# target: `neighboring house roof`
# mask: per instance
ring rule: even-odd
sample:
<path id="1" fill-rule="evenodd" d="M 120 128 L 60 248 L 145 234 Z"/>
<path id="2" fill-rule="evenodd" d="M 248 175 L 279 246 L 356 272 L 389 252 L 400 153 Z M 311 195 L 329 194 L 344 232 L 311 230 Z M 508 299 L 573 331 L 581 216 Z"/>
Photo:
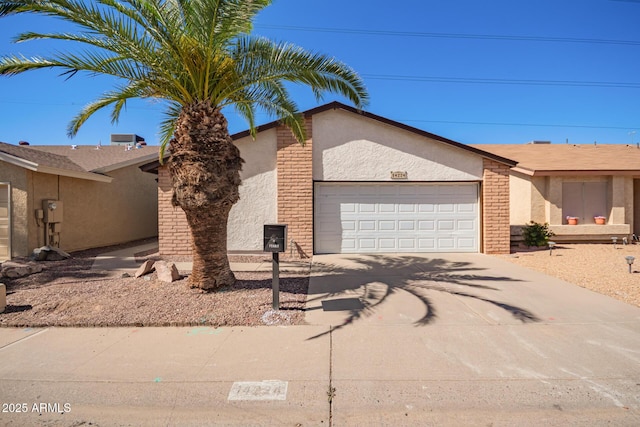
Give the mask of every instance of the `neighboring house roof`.
<path id="1" fill-rule="evenodd" d="M 513 170 L 530 176 L 571 175 L 640 175 L 640 148 L 634 145 L 614 144 L 534 144 L 518 144 L 474 145 L 474 147 L 516 160 L 518 164 Z"/>
<path id="2" fill-rule="evenodd" d="M 18 146 L 0 142 L 0 160 L 7 162 L 26 169 L 38 172 L 104 182 L 111 182 L 112 178 L 103 174 L 104 173 L 131 165 L 150 161 L 159 154 L 156 148 L 149 147 L 138 149 L 133 149 L 126 151 L 124 146 L 106 146 L 99 149 L 94 146 L 77 146 L 77 149 L 73 149 L 69 146 Z"/>
<path id="3" fill-rule="evenodd" d="M 490 152 L 484 150 L 478 146 L 469 145 L 454 141 L 396 121 L 379 116 L 335 101 L 303 112 L 301 113 L 307 117 L 330 110 L 340 109 L 402 129 L 447 145 L 462 149 L 492 160 L 505 164 L 511 167 L 515 166 L 517 162 L 506 157 Z M 282 123 L 278 120 L 256 127 L 256 134 L 276 127 Z M 141 169 L 146 172 L 156 172 L 160 164 L 159 160 L 142 166 Z M 250 129 L 230 135 L 234 141 L 251 135 Z M 165 160 L 169 155 L 165 154 Z"/>
<path id="4" fill-rule="evenodd" d="M 30 148 L 40 151 L 65 156 L 86 170 L 96 173 L 104 173 L 124 167 L 156 159 L 159 153 L 159 147 L 149 146 L 141 146 L 141 148 L 133 148 L 127 149 L 127 146 L 119 145 L 113 145 L 102 146 L 98 149 L 96 145 L 77 145 L 75 149 L 68 145 L 63 146 L 57 145 L 44 145 L 40 146 L 30 146 Z"/>

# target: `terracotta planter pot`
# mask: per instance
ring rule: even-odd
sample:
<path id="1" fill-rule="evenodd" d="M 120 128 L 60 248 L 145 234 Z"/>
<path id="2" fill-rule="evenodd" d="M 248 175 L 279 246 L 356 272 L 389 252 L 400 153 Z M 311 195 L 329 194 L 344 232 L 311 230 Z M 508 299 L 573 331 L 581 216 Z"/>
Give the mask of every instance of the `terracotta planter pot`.
<path id="1" fill-rule="evenodd" d="M 600 225 L 604 225 L 606 221 L 606 219 L 604 218 L 596 218 L 598 217 L 594 218 L 596 224 Z"/>
<path id="2" fill-rule="evenodd" d="M 572 218 L 568 218 L 567 221 L 569 225 L 577 225 L 578 223 L 578 218 L 570 217 Z"/>

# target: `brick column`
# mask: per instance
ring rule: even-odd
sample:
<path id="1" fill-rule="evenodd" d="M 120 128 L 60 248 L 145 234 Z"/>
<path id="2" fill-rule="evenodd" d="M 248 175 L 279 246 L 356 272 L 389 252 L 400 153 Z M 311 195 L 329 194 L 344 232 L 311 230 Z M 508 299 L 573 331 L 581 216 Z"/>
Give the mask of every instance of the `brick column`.
<path id="1" fill-rule="evenodd" d="M 509 166 L 487 159 L 483 159 L 482 205 L 483 241 L 483 253 L 488 254 L 506 254 L 510 253 L 510 225 L 509 202 Z"/>
<path id="2" fill-rule="evenodd" d="M 158 216 L 159 252 L 160 256 L 191 256 L 191 236 L 184 211 L 179 207 L 174 207 L 171 203 L 172 189 L 171 182 L 167 166 L 163 164 L 158 171 Z"/>
<path id="3" fill-rule="evenodd" d="M 307 133 L 307 139 L 304 146 L 299 144 L 289 129 L 283 126 L 277 127 L 277 141 L 278 145 L 277 156 L 278 192 L 278 223 L 288 224 L 288 237 L 287 248 L 292 238 L 295 242 L 293 252 L 295 257 L 306 258 L 313 256 L 313 187 L 312 164 L 312 118 L 305 118 L 305 125 Z M 287 249 L 287 255 L 291 252 Z"/>

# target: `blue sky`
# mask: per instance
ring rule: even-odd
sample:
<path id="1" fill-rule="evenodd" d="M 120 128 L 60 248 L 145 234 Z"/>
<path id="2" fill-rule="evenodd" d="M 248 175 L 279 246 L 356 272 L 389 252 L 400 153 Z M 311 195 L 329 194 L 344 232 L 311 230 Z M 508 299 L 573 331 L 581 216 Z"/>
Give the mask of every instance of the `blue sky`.
<path id="1" fill-rule="evenodd" d="M 295 0 L 277 0 L 256 19 L 255 33 L 280 41 L 289 41 L 311 50 L 332 55 L 354 68 L 364 79 L 372 99 L 365 110 L 466 144 L 523 143 L 533 140 L 549 140 L 555 143 L 640 143 L 640 0 L 541 0 L 528 2 L 508 0 L 439 0 L 365 1 L 325 0 L 318 2 Z M 107 112 L 94 115 L 71 141 L 66 135 L 66 125 L 84 105 L 112 86 L 111 79 L 78 75 L 66 81 L 54 71 L 41 70 L 14 77 L 0 77 L 0 141 L 16 144 L 21 139 L 36 144 L 108 144 L 110 133 L 138 133 L 152 145 L 157 145 L 162 106 L 148 101 L 130 102 L 118 125 L 112 126 Z M 47 18 L 20 16 L 0 20 L 0 54 L 21 53 L 26 55 L 47 54 L 62 47 L 39 41 L 15 44 L 10 40 L 23 30 L 55 30 L 57 23 Z M 333 100 L 345 101 L 330 93 L 320 102 L 305 87 L 291 90 L 302 111 Z M 228 110 L 230 132 L 246 130 L 247 124 Z M 276 118 L 260 114 L 259 124 Z"/>

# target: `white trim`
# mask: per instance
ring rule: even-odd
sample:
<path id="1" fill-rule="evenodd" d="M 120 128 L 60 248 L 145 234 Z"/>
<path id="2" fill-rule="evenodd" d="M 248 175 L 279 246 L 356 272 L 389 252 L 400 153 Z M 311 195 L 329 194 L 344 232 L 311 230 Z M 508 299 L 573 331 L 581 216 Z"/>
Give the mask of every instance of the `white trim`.
<path id="1" fill-rule="evenodd" d="M 8 214 L 8 256 L 7 260 L 12 260 L 12 201 L 11 182 L 0 182 L 0 186 L 7 185 L 7 191 L 8 201 L 7 206 L 8 210 L 7 214 Z M 4 261 L 4 260 L 0 258 L 0 261 Z"/>
<path id="2" fill-rule="evenodd" d="M 40 165 L 38 164 L 6 153 L 0 152 L 0 160 L 1 160 L 19 167 L 36 172 L 70 177 L 75 178 L 88 180 L 108 183 L 112 182 L 113 178 L 108 176 L 97 173 L 90 172 L 76 171 Z"/>

